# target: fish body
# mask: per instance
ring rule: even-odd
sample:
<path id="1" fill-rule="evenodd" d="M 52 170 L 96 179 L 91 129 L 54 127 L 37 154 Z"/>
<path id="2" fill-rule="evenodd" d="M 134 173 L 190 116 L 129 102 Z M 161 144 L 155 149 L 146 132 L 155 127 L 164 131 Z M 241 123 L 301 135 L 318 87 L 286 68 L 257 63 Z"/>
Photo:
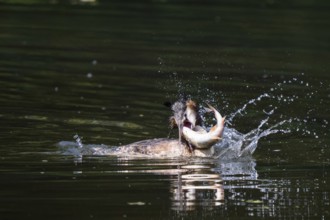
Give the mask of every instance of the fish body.
<path id="1" fill-rule="evenodd" d="M 192 129 L 188 127 L 183 127 L 182 131 L 183 135 L 184 138 L 196 148 L 199 149 L 205 149 L 210 148 L 220 140 L 222 136 L 224 128 L 225 118 L 226 117 L 222 117 L 220 113 L 213 107 L 209 105 L 209 108 L 214 112 L 216 120 L 217 120 L 217 124 L 211 128 L 209 132 L 207 132 L 203 129 L 201 127 L 197 126 L 193 129 Z"/>

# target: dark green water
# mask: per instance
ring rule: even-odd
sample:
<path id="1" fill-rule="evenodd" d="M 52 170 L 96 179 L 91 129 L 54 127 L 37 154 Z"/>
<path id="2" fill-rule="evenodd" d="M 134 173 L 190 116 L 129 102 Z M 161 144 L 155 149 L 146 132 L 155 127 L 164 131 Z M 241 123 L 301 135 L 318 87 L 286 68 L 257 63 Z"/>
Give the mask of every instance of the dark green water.
<path id="1" fill-rule="evenodd" d="M 49 4 L 41 1 L 30 4 L 8 4 L 9 1 L 0 1 L 0 176 L 0 219 L 219 219 L 223 218 L 328 219 L 330 215 L 330 142 L 329 138 L 330 104 L 330 43 L 330 7 L 328 3 L 267 1 L 236 4 L 229 2 L 203 4 L 184 2 L 153 1 L 141 3 L 111 3 L 97 0 L 95 4 Z M 230 127 L 247 134 L 269 116 L 268 127 L 287 120 L 279 129 L 290 131 L 266 136 L 260 139 L 252 158 L 232 160 L 189 158 L 136 158 L 99 155 L 79 157 L 61 154 L 56 144 L 61 141 L 74 141 L 73 136 L 78 133 L 84 144 L 116 146 L 150 138 L 167 137 L 169 110 L 162 105 L 164 101 L 173 100 L 184 92 L 202 104 L 208 102 L 219 108 L 224 115 L 230 116 L 248 103 L 266 93 L 271 97 L 255 101 L 233 119 Z"/>

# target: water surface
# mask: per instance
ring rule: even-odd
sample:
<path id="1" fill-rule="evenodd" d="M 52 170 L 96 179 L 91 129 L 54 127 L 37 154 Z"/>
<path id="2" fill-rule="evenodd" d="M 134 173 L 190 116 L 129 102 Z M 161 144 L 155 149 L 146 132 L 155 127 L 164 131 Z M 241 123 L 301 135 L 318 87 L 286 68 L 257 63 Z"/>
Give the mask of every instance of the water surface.
<path id="1" fill-rule="evenodd" d="M 57 3 L 12 4 L 0 0 L 0 121 L 1 219 L 57 219 L 61 218 L 104 219 L 177 219 L 260 218 L 293 219 L 327 219 L 329 215 L 329 121 L 330 91 L 329 62 L 329 5 L 304 2 L 287 4 L 273 2 L 242 4 L 220 3 L 211 2 L 207 4 L 162 2 L 127 3 L 98 1 L 94 4 L 71 4 Z M 234 159 L 212 158 L 167 158 L 66 154 L 56 145 L 61 141 L 74 141 L 77 133 L 84 145 L 102 146 L 109 148 L 149 138 L 167 137 L 169 133 L 168 125 L 169 109 L 163 106 L 164 101 L 173 101 L 183 92 L 203 105 L 210 102 L 231 120 L 227 127 L 238 132 L 241 138 L 258 137 L 253 155 Z M 263 131 L 275 131 L 263 136 Z M 213 124 L 209 118 L 207 124 Z"/>

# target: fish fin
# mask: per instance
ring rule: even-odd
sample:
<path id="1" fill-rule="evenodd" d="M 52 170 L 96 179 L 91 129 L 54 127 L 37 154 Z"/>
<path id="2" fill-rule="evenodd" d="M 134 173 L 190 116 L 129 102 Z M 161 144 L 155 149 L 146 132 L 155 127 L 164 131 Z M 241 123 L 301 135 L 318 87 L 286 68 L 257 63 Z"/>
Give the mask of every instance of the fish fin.
<path id="1" fill-rule="evenodd" d="M 223 117 L 222 118 L 224 124 L 226 121 L 226 116 L 225 116 Z M 232 124 L 227 121 L 230 125 Z"/>

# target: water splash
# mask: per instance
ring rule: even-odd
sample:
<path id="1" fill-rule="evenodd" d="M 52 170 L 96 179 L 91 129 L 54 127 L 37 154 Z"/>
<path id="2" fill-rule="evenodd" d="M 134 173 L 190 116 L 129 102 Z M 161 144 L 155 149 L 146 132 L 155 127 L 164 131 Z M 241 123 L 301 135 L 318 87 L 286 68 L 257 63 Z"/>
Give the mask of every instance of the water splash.
<path id="1" fill-rule="evenodd" d="M 291 108 L 289 107 L 297 102 L 301 106 L 306 106 L 306 99 L 313 99 L 318 92 L 314 89 L 312 84 L 298 79 L 299 78 L 293 78 L 289 80 L 283 80 L 283 82 L 279 83 L 272 87 L 269 91 L 262 94 L 257 97 L 250 100 L 245 103 L 239 108 L 227 116 L 227 124 L 231 125 L 236 118 L 243 117 L 250 114 L 248 111 L 250 106 L 257 107 L 258 109 L 258 104 L 262 102 L 263 106 L 267 99 L 269 101 L 268 106 L 262 109 L 261 113 L 265 115 L 266 119 L 262 119 L 258 127 L 245 134 L 241 133 L 233 128 L 227 126 L 224 132 L 224 139 L 216 146 L 218 150 L 218 157 L 225 158 L 236 158 L 248 156 L 253 154 L 257 147 L 260 139 L 269 135 L 282 133 L 283 134 L 296 132 L 300 135 L 308 136 L 317 139 L 321 136 L 316 131 L 312 131 L 311 124 L 317 122 L 317 119 L 310 117 L 310 113 L 317 110 L 313 109 L 306 110 L 306 118 L 293 117 L 288 115 L 275 114 L 280 111 L 286 111 Z M 298 95 L 284 95 L 285 87 L 287 85 L 294 86 L 301 85 L 305 88 L 308 87 L 314 91 L 306 91 L 306 97 L 300 99 Z M 327 120 L 322 120 L 322 127 L 326 128 L 328 124 Z M 292 109 L 298 109 L 296 107 Z M 278 117 L 272 117 L 276 115 Z"/>
<path id="2" fill-rule="evenodd" d="M 76 134 L 72 137 L 74 138 L 76 142 L 79 147 L 79 148 L 83 148 L 82 140 L 81 139 L 78 134 Z"/>
<path id="3" fill-rule="evenodd" d="M 227 120 L 230 124 L 233 120 L 238 114 L 243 115 L 243 113 L 246 109 L 249 106 L 247 105 L 256 104 L 256 102 L 260 101 L 264 98 L 268 98 L 271 96 L 267 93 L 265 93 L 263 94 L 258 97 L 254 99 L 249 100 L 249 101 L 236 111 L 228 116 L 227 119 Z M 269 113 L 273 113 L 275 111 L 273 110 Z"/>
<path id="4" fill-rule="evenodd" d="M 260 139 L 269 135 L 279 133 L 289 133 L 292 131 L 289 129 L 281 129 L 280 127 L 286 123 L 290 123 L 292 120 L 284 120 L 271 126 L 268 129 L 263 127 L 269 122 L 269 117 L 260 122 L 258 127 L 245 134 L 241 133 L 233 128 L 226 127 L 224 131 L 224 138 L 220 143 L 216 145 L 217 153 L 216 157 L 218 158 L 227 159 L 244 157 L 252 155 L 256 149 L 258 145 Z"/>

